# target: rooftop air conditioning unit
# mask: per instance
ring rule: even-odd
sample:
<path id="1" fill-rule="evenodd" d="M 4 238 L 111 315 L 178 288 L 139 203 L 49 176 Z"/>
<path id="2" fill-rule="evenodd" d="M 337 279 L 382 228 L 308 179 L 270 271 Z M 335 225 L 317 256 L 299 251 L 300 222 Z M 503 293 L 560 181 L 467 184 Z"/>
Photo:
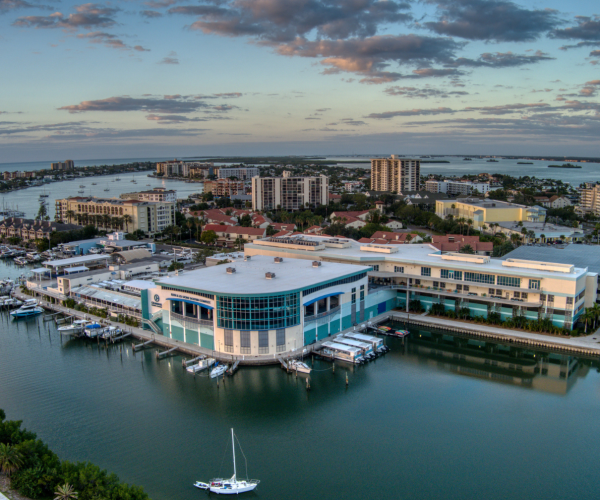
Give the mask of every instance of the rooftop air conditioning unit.
<path id="1" fill-rule="evenodd" d="M 265 278 L 268 279 L 274 279 L 276 275 L 276 274 L 272 272 L 268 272 L 265 274 Z"/>
<path id="2" fill-rule="evenodd" d="M 244 261 L 248 261 L 251 260 L 251 256 L 244 256 Z"/>
<path id="3" fill-rule="evenodd" d="M 312 266 L 312 267 L 316 268 L 321 266 L 321 262 L 319 261 L 313 261 Z"/>
<path id="4" fill-rule="evenodd" d="M 227 274 L 234 274 L 236 272 L 236 268 L 232 267 L 227 267 L 226 270 Z"/>
<path id="5" fill-rule="evenodd" d="M 283 258 L 279 257 L 275 257 L 274 260 L 275 263 L 281 263 L 283 262 Z"/>

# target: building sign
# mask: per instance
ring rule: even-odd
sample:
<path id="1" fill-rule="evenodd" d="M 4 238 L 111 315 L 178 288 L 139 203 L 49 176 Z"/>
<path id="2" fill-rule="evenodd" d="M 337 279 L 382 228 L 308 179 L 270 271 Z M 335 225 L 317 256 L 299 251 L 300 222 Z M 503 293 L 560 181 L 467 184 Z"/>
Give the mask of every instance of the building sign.
<path id="1" fill-rule="evenodd" d="M 171 295 L 176 298 L 193 301 L 196 302 L 200 302 L 208 305 L 212 305 L 210 301 L 201 299 L 196 297 L 191 298 L 191 297 L 180 295 L 181 294 L 172 293 Z"/>

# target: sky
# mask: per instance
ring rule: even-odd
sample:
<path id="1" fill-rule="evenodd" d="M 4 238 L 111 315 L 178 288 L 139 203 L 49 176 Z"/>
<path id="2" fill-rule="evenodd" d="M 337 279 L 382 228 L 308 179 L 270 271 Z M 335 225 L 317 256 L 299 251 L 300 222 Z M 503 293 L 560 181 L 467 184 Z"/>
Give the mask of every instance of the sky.
<path id="1" fill-rule="evenodd" d="M 477 154 L 600 156 L 600 4 L 595 0 L 556 1 L 444 0 L 127 0 L 119 2 L 82 3 L 69 0 L 0 0 L 0 162 L 101 158 L 180 157 L 208 155 Z"/>

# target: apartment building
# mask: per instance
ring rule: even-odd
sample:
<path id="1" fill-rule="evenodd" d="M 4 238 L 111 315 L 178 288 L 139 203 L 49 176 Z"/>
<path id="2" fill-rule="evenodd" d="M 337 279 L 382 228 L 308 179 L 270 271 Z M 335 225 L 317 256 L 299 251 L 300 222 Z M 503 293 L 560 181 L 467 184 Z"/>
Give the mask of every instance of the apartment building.
<path id="1" fill-rule="evenodd" d="M 381 158 L 371 159 L 371 190 L 377 191 L 392 192 L 400 193 L 404 191 L 418 191 L 420 187 L 420 159 L 415 159 L 401 158 L 393 154 L 390 158 Z"/>
<path id="2" fill-rule="evenodd" d="M 123 199 L 111 198 L 107 199 L 91 197 L 73 197 L 56 200 L 56 220 L 70 222 L 75 221 L 80 224 L 93 224 L 100 228 L 110 231 L 124 230 L 130 233 L 139 230 L 151 236 L 162 231 L 175 223 L 175 212 L 176 204 L 172 202 L 141 201 L 132 199 Z"/>
<path id="3" fill-rule="evenodd" d="M 233 177 L 235 177 L 240 180 L 248 180 L 255 176 L 259 176 L 261 171 L 256 167 L 227 167 L 223 168 L 218 168 L 218 178 L 223 179 Z"/>
<path id="4" fill-rule="evenodd" d="M 425 190 L 432 193 L 443 193 L 451 195 L 469 195 L 476 191 L 483 195 L 490 190 L 490 183 L 480 183 L 466 182 L 447 180 L 440 181 L 434 180 L 428 180 L 425 184 Z"/>
<path id="5" fill-rule="evenodd" d="M 157 163 L 156 171 L 157 175 L 162 175 L 166 177 L 195 177 L 206 178 L 219 173 L 214 171 L 214 163 L 196 162 L 187 162 L 175 159 L 164 162 Z"/>
<path id="6" fill-rule="evenodd" d="M 280 208 L 289 211 L 298 210 L 312 206 L 328 204 L 329 178 L 323 175 L 312 177 L 293 177 L 288 174 L 281 177 L 252 177 L 252 210 L 272 210 Z"/>
<path id="7" fill-rule="evenodd" d="M 584 188 L 581 190 L 580 203 L 576 210 L 580 213 L 590 213 L 599 216 L 600 214 L 600 184 L 586 183 Z"/>
<path id="8" fill-rule="evenodd" d="M 298 235 L 285 238 L 266 238 L 246 244 L 244 248 L 246 256 L 258 255 L 350 264 L 368 265 L 372 268 L 368 273 L 370 283 L 385 285 L 396 291 L 397 306 L 405 308 L 411 300 L 419 300 L 427 310 L 434 304 L 442 304 L 447 310 L 469 309 L 471 316 L 486 316 L 492 313 L 499 313 L 503 321 L 518 315 L 530 319 L 550 319 L 556 326 L 572 328 L 585 308 L 593 305 L 597 298 L 597 273 L 591 272 L 585 267 L 541 261 L 515 259 L 497 260 L 487 256 L 456 253 L 444 253 L 431 244 L 394 245 L 364 244 L 348 239 L 317 236 Z"/>
<path id="9" fill-rule="evenodd" d="M 74 170 L 74 161 L 72 160 L 66 160 L 63 162 L 55 162 L 51 163 L 51 170 Z"/>
<path id="10" fill-rule="evenodd" d="M 171 202 L 175 203 L 177 201 L 176 194 L 176 190 L 168 190 L 162 187 L 158 187 L 151 190 L 139 192 L 127 193 L 121 194 L 120 197 L 122 199 L 131 199 L 140 201 L 163 202 Z"/>
<path id="11" fill-rule="evenodd" d="M 6 171 L 4 172 L 3 173 L 3 178 L 4 180 L 8 180 L 20 178 L 35 178 L 36 176 L 36 172 L 34 171 L 16 171 L 8 172 L 10 171 Z"/>
<path id="12" fill-rule="evenodd" d="M 477 198 L 462 198 L 464 199 L 444 200 L 436 200 L 436 214 L 441 218 L 445 218 L 450 215 L 456 218 L 463 218 L 473 221 L 473 228 L 478 230 L 483 227 L 492 223 L 496 223 L 509 221 L 516 222 L 544 222 L 546 217 L 546 209 L 539 206 L 527 206 L 494 200 L 484 200 Z"/>
<path id="13" fill-rule="evenodd" d="M 245 194 L 245 189 L 246 183 L 243 181 L 238 181 L 227 178 L 223 178 L 221 179 L 204 181 L 204 192 L 206 193 L 211 192 L 215 196 L 228 196 L 241 194 Z"/>
<path id="14" fill-rule="evenodd" d="M 4 238 L 13 237 L 18 237 L 25 241 L 32 241 L 36 239 L 47 239 L 51 233 L 56 232 L 67 231 L 81 229 L 81 226 L 73 224 L 67 224 L 51 221 L 42 221 L 13 217 L 9 217 L 0 222 L 0 237 Z"/>

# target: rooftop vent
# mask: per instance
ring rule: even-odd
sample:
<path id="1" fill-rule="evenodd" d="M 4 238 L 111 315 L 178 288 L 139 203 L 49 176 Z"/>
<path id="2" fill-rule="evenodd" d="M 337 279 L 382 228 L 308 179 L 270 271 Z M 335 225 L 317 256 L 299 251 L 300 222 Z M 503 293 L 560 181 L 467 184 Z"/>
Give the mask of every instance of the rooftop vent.
<path id="1" fill-rule="evenodd" d="M 232 267 L 227 267 L 226 270 L 227 274 L 234 274 L 236 272 L 236 268 Z"/>
<path id="2" fill-rule="evenodd" d="M 319 261 L 313 261 L 312 263 L 312 267 L 316 268 L 321 266 L 322 263 Z"/>
<path id="3" fill-rule="evenodd" d="M 268 272 L 265 274 L 265 278 L 268 279 L 274 279 L 276 275 L 276 274 L 272 272 Z"/>
<path id="4" fill-rule="evenodd" d="M 281 263 L 283 262 L 283 258 L 279 257 L 275 257 L 274 260 L 275 263 Z"/>
<path id="5" fill-rule="evenodd" d="M 244 256 L 244 261 L 249 261 L 251 260 L 251 256 L 247 255 L 249 256 Z"/>

